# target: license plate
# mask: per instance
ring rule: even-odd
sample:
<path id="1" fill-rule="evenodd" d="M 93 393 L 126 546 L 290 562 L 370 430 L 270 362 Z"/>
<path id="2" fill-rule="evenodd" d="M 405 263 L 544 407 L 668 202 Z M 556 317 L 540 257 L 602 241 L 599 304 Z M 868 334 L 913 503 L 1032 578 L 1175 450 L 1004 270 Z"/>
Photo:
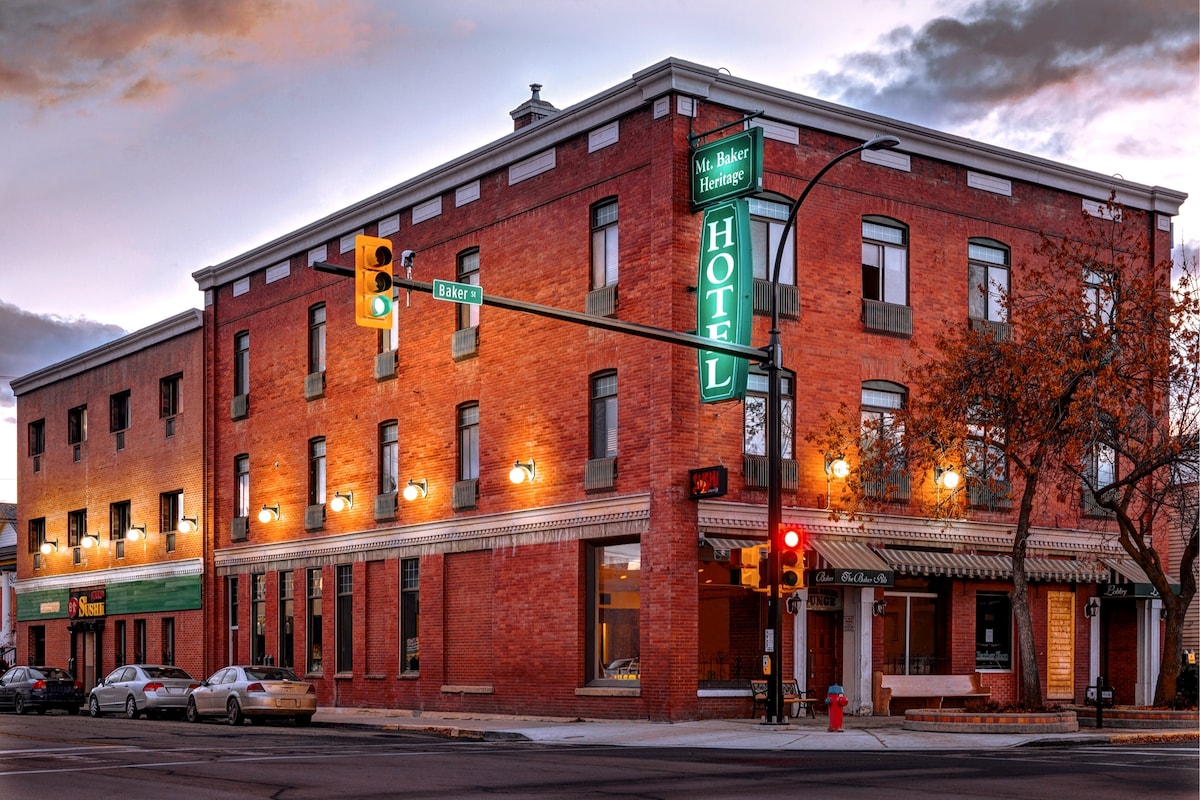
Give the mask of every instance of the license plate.
<path id="1" fill-rule="evenodd" d="M 297 706 L 297 700 L 289 698 L 285 699 L 276 699 L 276 706 L 280 708 L 293 708 Z"/>

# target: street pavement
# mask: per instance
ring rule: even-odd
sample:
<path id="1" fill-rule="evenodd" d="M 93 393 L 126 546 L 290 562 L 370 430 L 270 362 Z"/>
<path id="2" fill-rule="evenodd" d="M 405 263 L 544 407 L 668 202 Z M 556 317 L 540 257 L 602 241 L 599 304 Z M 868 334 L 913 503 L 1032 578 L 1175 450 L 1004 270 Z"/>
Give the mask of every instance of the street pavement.
<path id="1" fill-rule="evenodd" d="M 382 730 L 427 732 L 447 737 L 492 741 L 518 740 L 552 744 L 774 750 L 949 750 L 1116 743 L 1146 743 L 1176 741 L 1200 741 L 1200 730 L 1082 728 L 1076 733 L 1002 733 L 992 734 L 910 731 L 903 728 L 904 717 L 846 716 L 842 732 L 830 732 L 827 717 L 793 719 L 786 725 L 768 725 L 756 719 L 722 719 L 667 723 L 642 720 L 619 721 L 418 712 L 403 710 L 320 707 L 313 721 L 321 724 L 372 727 Z"/>

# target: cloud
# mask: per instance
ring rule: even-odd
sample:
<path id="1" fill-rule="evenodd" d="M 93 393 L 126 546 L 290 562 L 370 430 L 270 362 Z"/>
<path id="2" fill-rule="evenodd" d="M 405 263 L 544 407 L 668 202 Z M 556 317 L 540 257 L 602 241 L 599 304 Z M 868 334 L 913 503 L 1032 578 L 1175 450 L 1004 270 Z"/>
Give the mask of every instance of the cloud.
<path id="1" fill-rule="evenodd" d="M 127 332 L 115 325 L 101 323 L 84 318 L 71 319 L 33 314 L 0 300 L 0 409 L 15 407 L 15 398 L 8 383 L 14 378 L 20 377 L 66 359 L 123 336 Z M 5 422 L 16 421 L 5 415 Z"/>
<path id="2" fill-rule="evenodd" d="M 982 0 L 964 9 L 960 18 L 937 17 L 918 30 L 901 26 L 882 37 L 879 49 L 843 57 L 839 73 L 824 71 L 813 78 L 820 94 L 846 104 L 902 119 L 918 119 L 930 126 L 958 125 L 991 116 L 996 128 L 1027 129 L 1035 119 L 1044 130 L 1047 116 L 1081 123 L 1129 102 L 1139 103 L 1172 95 L 1197 84 L 1199 9 L 1194 0 Z M 1016 114 L 1010 122 L 998 118 L 1010 110 Z"/>

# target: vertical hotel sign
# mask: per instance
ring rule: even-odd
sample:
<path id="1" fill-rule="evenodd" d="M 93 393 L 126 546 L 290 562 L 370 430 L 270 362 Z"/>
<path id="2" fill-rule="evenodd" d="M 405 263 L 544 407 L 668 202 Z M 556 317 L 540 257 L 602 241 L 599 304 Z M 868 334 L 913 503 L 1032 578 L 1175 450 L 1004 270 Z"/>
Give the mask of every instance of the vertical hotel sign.
<path id="1" fill-rule="evenodd" d="M 748 202 L 744 199 L 736 199 L 713 206 L 705 210 L 702 227 L 697 298 L 697 335 L 714 340 L 749 346 L 752 332 L 752 302 L 753 280 Z M 744 398 L 749 364 L 747 359 L 706 350 L 699 350 L 700 401 L 705 403 Z"/>

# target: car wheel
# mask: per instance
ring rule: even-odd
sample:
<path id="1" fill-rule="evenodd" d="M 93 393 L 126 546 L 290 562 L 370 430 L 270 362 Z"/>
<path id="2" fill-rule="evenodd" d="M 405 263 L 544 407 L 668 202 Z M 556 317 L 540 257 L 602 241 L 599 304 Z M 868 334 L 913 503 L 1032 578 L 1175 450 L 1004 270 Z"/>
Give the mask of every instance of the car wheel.
<path id="1" fill-rule="evenodd" d="M 88 712 L 91 717 L 98 718 L 102 716 L 102 712 L 98 700 L 94 695 L 89 699 L 88 706 Z"/>
<path id="2" fill-rule="evenodd" d="M 294 718 L 295 724 L 299 727 L 305 727 L 310 725 L 312 721 L 312 715 L 303 715 Z"/>
<path id="3" fill-rule="evenodd" d="M 232 726 L 239 726 L 244 722 L 245 718 L 237 699 L 231 697 L 227 703 L 227 721 Z"/>
<path id="4" fill-rule="evenodd" d="M 195 703 L 194 698 L 189 698 L 185 713 L 185 716 L 188 722 L 195 723 L 199 722 L 201 718 Z"/>
<path id="5" fill-rule="evenodd" d="M 124 716 L 128 719 L 137 719 L 140 714 L 137 707 L 135 699 L 132 695 L 127 697 L 124 708 Z"/>
<path id="6" fill-rule="evenodd" d="M 14 698 L 14 712 L 18 715 L 24 714 L 26 710 L 26 703 L 23 695 L 17 694 Z"/>

